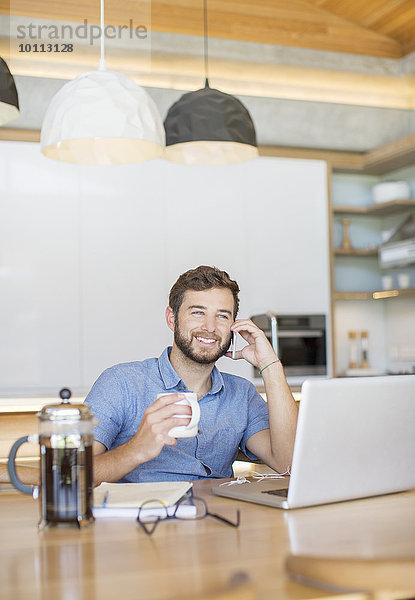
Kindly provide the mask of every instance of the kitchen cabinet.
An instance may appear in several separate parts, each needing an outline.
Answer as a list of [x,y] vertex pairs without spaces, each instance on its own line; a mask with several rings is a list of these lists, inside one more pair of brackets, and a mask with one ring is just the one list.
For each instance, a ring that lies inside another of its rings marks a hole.
[[[328,231],[327,170],[326,161],[266,158],[239,164],[213,167],[187,167],[163,161],[108,167],[83,167],[51,161],[40,153],[38,144],[0,142],[0,158],[9,176],[0,180],[0,294],[3,310],[0,316],[0,357],[3,365],[0,374],[0,395],[56,394],[61,387],[70,387],[73,392],[87,392],[102,371],[113,364],[158,356],[172,338],[164,318],[169,290],[180,273],[199,264],[218,265],[238,281],[241,288],[241,318],[271,310],[288,314],[325,314],[330,322],[330,248]],[[223,356],[218,368],[252,380],[252,366],[244,360],[232,361]]]

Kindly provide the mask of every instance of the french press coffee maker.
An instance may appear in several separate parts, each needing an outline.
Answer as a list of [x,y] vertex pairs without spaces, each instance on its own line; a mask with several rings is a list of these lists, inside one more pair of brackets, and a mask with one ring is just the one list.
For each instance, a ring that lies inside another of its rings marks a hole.
[[[32,494],[34,498],[40,497],[40,518],[39,527],[61,523],[73,523],[81,527],[85,526],[94,521],[92,510],[93,488],[93,463],[92,455],[93,429],[96,422],[88,406],[84,404],[78,405],[70,404],[71,393],[69,389],[62,389],[59,394],[62,400],[60,404],[46,405],[37,415],[39,422],[39,434],[21,437],[13,445],[9,454],[8,467],[11,483],[20,491],[26,494]],[[25,485],[17,476],[15,462],[17,450],[25,442],[40,443],[40,486]]]

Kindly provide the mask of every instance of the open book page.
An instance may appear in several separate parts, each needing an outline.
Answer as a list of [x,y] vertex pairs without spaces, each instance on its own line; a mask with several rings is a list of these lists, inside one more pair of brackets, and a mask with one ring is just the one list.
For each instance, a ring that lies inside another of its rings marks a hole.
[[147,503],[152,500],[157,500],[162,502],[166,506],[173,506],[192,486],[191,482],[179,481],[181,482],[156,482],[134,483],[103,483],[94,489],[94,506],[101,508],[106,497],[105,507],[126,507],[139,508],[145,501],[147,509],[152,505]]
[[[136,518],[140,507],[145,503],[145,507],[141,512],[142,517],[150,517],[156,515],[161,517],[175,514],[176,504],[192,487],[192,482],[147,482],[145,483],[103,483],[94,490],[94,505],[93,512],[94,516],[99,518],[104,517],[109,518],[113,517]],[[196,513],[195,507],[187,503],[179,506],[177,515],[181,518],[193,518]]]

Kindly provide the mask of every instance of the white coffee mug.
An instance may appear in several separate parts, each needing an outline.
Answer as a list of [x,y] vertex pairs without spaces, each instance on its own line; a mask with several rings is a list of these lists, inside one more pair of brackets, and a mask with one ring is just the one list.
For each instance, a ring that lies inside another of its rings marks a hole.
[[[200,418],[200,408],[198,403],[197,394],[193,392],[179,392],[186,397],[175,404],[181,404],[188,405],[192,408],[192,413],[190,421],[187,425],[176,426],[169,430],[168,434],[170,437],[181,438],[187,438],[196,436],[198,429],[198,425]],[[189,419],[189,415],[178,414],[174,417],[185,419]],[[173,395],[170,393],[157,393],[157,399],[162,396]]]

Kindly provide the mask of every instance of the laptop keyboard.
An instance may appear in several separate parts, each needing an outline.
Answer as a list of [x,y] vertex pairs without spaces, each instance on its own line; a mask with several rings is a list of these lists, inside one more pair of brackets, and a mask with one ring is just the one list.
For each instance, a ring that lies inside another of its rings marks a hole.
[[284,488],[282,489],[270,490],[266,491],[262,491],[262,493],[267,494],[269,494],[279,496],[286,498],[287,498],[288,492],[288,488]]

